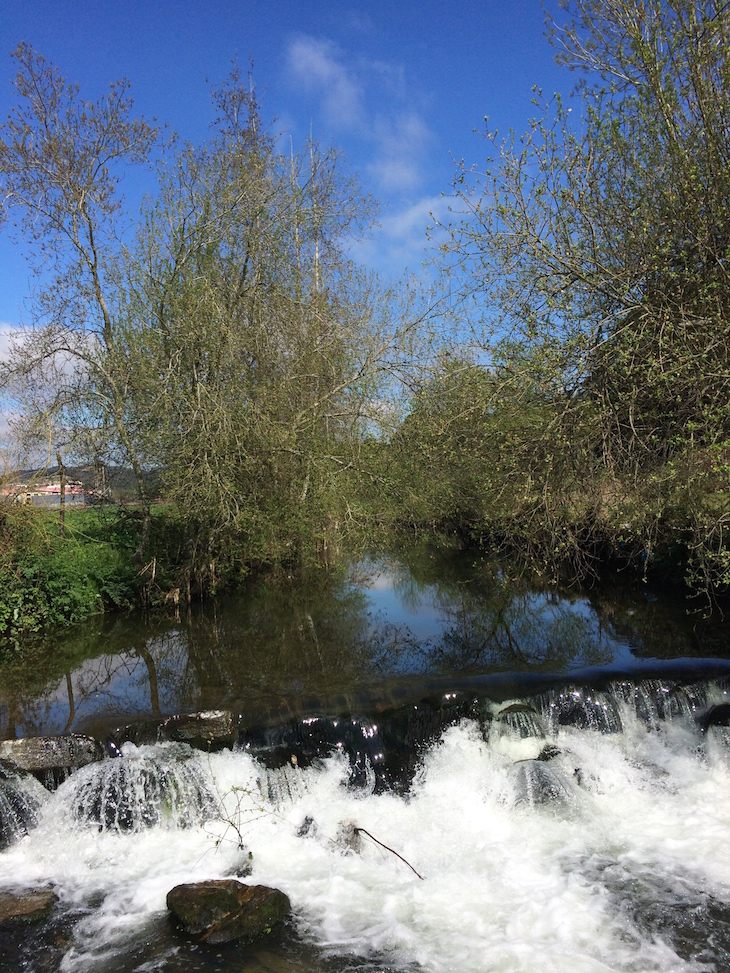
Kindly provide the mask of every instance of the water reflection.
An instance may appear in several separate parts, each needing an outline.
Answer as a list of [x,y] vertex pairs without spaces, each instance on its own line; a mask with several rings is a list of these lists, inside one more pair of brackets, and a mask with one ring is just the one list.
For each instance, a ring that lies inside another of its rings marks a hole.
[[589,667],[621,668],[641,666],[641,658],[727,656],[728,624],[688,617],[683,605],[639,588],[604,587],[581,593],[546,590],[524,578],[509,579],[504,567],[476,559],[455,548],[444,550],[421,544],[389,556],[374,556],[339,574],[316,571],[312,577],[263,579],[241,595],[196,609],[183,619],[128,617],[96,619],[51,642],[29,644],[0,667],[0,737],[55,732],[92,732],[132,720],[227,706],[256,718],[267,713],[315,711],[324,696],[343,711],[353,707],[353,698],[365,699],[366,690],[392,680],[497,672],[568,673]]
[[606,665],[628,652],[628,642],[614,637],[605,628],[587,598],[570,598],[553,590],[535,590],[534,585],[524,579],[509,579],[497,564],[471,564],[469,572],[463,572],[464,558],[457,562],[454,570],[434,576],[438,559],[434,553],[426,559],[422,555],[414,560],[383,562],[380,569],[409,613],[416,615],[421,611],[437,609],[437,632],[425,647],[428,669],[439,671],[479,671],[485,669],[545,669],[551,671]]

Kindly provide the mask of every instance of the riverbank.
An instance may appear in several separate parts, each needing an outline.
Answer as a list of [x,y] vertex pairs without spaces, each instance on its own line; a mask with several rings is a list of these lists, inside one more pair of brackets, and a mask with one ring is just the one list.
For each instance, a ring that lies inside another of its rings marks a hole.
[[37,507],[13,506],[3,514],[0,525],[0,649],[16,646],[19,640],[108,611],[134,608],[140,605],[141,571],[132,561],[138,529],[136,511],[132,508],[66,508],[62,532],[59,511]]
[[[502,532],[465,520],[426,525],[396,524],[364,527],[344,545],[331,542],[327,547],[328,561],[323,562],[318,548],[310,552],[292,552],[291,563],[247,561],[244,557],[222,566],[212,558],[197,575],[190,567],[184,520],[169,504],[153,506],[150,545],[144,564],[135,562],[142,516],[135,506],[81,507],[66,509],[62,532],[59,511],[35,507],[10,507],[0,523],[0,655],[16,649],[26,640],[104,613],[149,609],[175,613],[185,603],[239,586],[243,579],[262,570],[283,569],[286,576],[298,572],[308,560],[329,571],[345,549],[350,557],[366,548],[368,539],[381,549],[410,550],[408,560],[420,557],[414,538],[432,537],[435,545],[473,553],[474,557],[504,557],[510,574],[535,577],[540,584],[569,585],[576,581],[576,565],[567,558],[561,562],[558,551],[542,551],[540,536],[523,536],[523,545],[516,545],[509,529]],[[687,610],[703,611],[717,606],[686,584],[686,565],[678,531],[669,530],[663,538],[657,534],[643,545],[627,532],[625,544],[586,545],[582,553],[596,578],[604,582],[633,580],[641,588],[649,581],[656,587],[668,589],[687,600]]]

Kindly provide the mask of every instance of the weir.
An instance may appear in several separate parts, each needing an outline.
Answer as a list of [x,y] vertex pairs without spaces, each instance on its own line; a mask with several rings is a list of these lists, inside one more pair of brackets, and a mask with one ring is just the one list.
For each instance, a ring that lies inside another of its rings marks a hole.
[[[0,924],[0,970],[114,971],[281,970],[377,973],[520,971],[723,971],[730,965],[730,682],[724,677],[690,682],[659,678],[602,680],[600,686],[573,681],[505,700],[457,690],[373,714],[307,715],[275,725],[243,726],[233,747],[206,753],[181,743],[122,744],[103,760],[78,769],[50,793],[31,776],[0,767],[0,816],[5,847],[0,856],[3,891],[53,888],[58,902],[32,935],[22,928]],[[168,924],[164,897],[176,884],[244,874],[252,869],[250,881],[280,888],[291,898],[293,913],[287,927],[264,947],[231,945],[207,952],[184,941]]]

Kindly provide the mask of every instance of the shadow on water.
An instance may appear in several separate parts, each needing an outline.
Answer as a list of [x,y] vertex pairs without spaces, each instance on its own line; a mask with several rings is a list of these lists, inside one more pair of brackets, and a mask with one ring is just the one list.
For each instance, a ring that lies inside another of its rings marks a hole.
[[674,666],[706,670],[711,659],[725,660],[730,652],[729,625],[689,615],[684,604],[640,586],[603,585],[587,591],[551,589],[524,578],[510,578],[505,566],[472,556],[455,547],[440,548],[424,543],[390,555],[376,555],[335,574],[316,571],[305,577],[272,577],[256,581],[245,592],[196,607],[180,619],[122,616],[95,619],[53,639],[32,643],[5,658],[0,668],[0,738],[74,731],[98,733],[127,721],[223,707],[234,709],[250,723],[272,722],[308,712],[375,713],[432,692],[502,685],[502,696],[573,673],[588,675],[648,672]]

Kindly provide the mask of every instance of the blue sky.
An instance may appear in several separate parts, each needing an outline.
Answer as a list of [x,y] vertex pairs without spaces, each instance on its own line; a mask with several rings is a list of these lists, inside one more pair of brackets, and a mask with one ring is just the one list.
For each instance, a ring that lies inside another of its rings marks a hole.
[[[364,262],[387,275],[398,275],[407,268],[417,272],[423,260],[430,211],[445,214],[455,159],[483,162],[487,146],[473,131],[483,130],[485,114],[499,131],[523,131],[531,114],[532,85],[540,85],[547,92],[570,89],[574,79],[554,64],[553,52],[544,36],[544,16],[539,0],[389,0],[356,3],[334,0],[4,0],[0,5],[0,121],[4,121],[13,102],[11,50],[22,40],[30,43],[70,79],[79,82],[83,96],[96,99],[113,79],[128,77],[137,112],[165,123],[191,141],[203,140],[212,116],[207,82],[224,79],[236,55],[244,67],[251,56],[264,118],[278,117],[274,130],[300,144],[309,134],[342,147],[367,190],[381,201],[380,225],[356,252]],[[21,249],[0,234],[0,325],[14,325],[29,317],[22,306],[28,291],[28,274]]]

